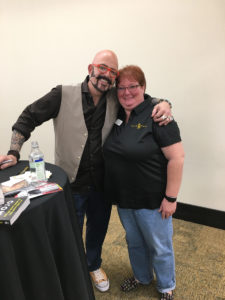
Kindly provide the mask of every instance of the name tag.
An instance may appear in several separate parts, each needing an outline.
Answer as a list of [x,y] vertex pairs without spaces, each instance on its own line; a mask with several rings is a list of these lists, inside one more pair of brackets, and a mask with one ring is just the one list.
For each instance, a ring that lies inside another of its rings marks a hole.
[[115,122],[116,125],[120,126],[123,122],[123,121],[119,119],[118,118]]

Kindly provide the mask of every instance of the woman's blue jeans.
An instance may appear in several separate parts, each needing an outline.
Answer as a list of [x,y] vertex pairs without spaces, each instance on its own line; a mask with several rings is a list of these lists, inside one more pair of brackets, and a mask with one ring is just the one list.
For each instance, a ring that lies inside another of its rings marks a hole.
[[153,272],[154,270],[157,280],[157,290],[162,293],[170,291],[174,289],[176,284],[175,279],[175,266],[172,239],[173,233],[172,216],[167,219],[162,219],[161,213],[159,213],[157,208],[153,210],[147,209],[124,209],[117,207],[121,222],[126,232],[126,237],[128,248],[129,256],[134,275],[135,278],[143,284],[149,284],[153,278]]
[[111,211],[111,206],[106,203],[103,197],[103,194],[94,190],[93,188],[90,188],[90,192],[85,195],[83,195],[76,193],[73,194],[75,202],[76,213],[81,227],[81,232],[83,231],[84,217],[86,214],[86,232],[85,243],[87,262],[89,271],[94,271],[101,267],[102,258],[101,260],[102,246],[107,232]]

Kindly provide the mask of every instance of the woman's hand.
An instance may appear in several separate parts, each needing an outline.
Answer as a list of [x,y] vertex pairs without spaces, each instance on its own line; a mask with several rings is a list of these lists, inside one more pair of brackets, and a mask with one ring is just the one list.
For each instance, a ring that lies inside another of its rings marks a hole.
[[170,202],[164,198],[162,202],[160,207],[159,212],[161,212],[162,216],[162,220],[163,219],[167,218],[171,216],[175,213],[177,205],[177,202]]

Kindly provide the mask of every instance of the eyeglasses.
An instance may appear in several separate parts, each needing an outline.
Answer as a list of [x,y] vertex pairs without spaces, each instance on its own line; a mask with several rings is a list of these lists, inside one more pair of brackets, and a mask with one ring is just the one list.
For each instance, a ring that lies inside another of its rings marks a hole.
[[127,90],[126,89],[131,93],[135,92],[137,88],[137,87],[141,86],[139,84],[137,85],[133,85],[126,87],[117,87],[117,91],[122,94],[123,93]]
[[119,72],[117,70],[113,69],[101,64],[91,64],[96,67],[97,67],[99,72],[103,74],[107,72],[108,71],[109,71],[111,76],[116,78],[119,74]]

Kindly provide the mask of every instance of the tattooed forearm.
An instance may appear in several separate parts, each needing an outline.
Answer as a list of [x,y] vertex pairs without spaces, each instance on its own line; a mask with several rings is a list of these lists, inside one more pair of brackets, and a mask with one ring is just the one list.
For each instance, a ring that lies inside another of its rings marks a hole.
[[20,152],[22,146],[25,140],[25,137],[21,134],[15,130],[13,130],[11,141],[10,150],[15,150],[19,152]]

